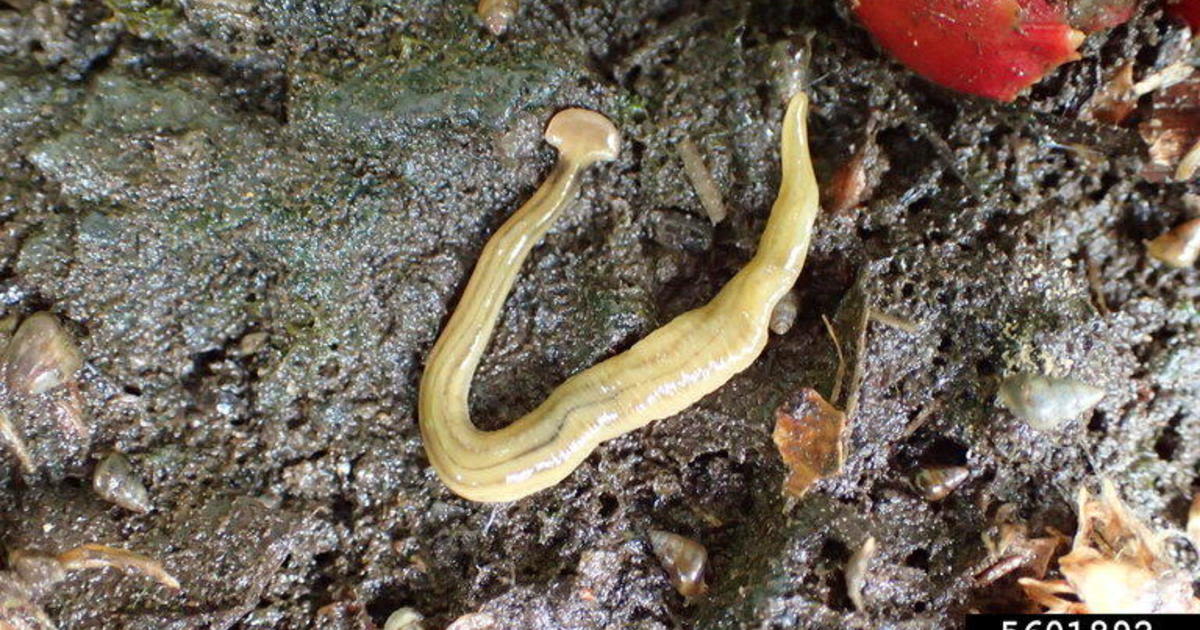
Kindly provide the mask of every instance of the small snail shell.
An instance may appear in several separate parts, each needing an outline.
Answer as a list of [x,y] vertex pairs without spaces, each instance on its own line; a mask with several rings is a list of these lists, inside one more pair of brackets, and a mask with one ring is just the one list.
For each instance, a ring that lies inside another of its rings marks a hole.
[[518,0],[480,0],[477,6],[477,14],[486,27],[493,35],[498,36],[506,31],[510,22],[515,16],[518,9]]
[[775,306],[771,313],[769,327],[772,332],[778,335],[786,334],[794,324],[798,314],[798,309],[799,305],[797,297],[794,291],[788,291]]
[[424,616],[414,609],[408,607],[404,607],[396,610],[389,616],[385,623],[383,630],[423,630],[423,624]]
[[73,340],[54,315],[46,312],[38,312],[25,319],[17,329],[3,354],[3,366],[6,384],[11,392],[29,395],[39,395],[57,387],[69,380],[82,365],[82,356]]
[[1036,429],[1049,430],[1056,428],[1064,422],[1076,417],[1095,406],[1106,394],[1103,390],[1074,379],[1056,378],[1035,374],[1017,374],[1004,380],[999,389],[999,399],[1010,411]]
[[138,513],[147,513],[152,507],[147,490],[135,473],[128,459],[121,453],[115,452],[108,455],[96,468],[93,479],[93,486],[97,494],[107,501],[119,506]]
[[967,468],[959,466],[924,467],[913,474],[913,485],[926,500],[933,502],[939,501],[945,498],[970,477],[970,472]]
[[707,552],[704,546],[689,538],[661,530],[653,530],[648,533],[651,546],[678,592],[685,597],[690,598],[704,594],[707,590],[704,575],[707,562]]
[[864,604],[862,590],[865,584],[870,562],[877,549],[877,540],[871,535],[865,540],[863,544],[851,557],[845,567],[844,572],[847,588],[847,593],[857,611],[864,611]]
[[1154,239],[1146,242],[1147,254],[1153,258],[1160,261],[1169,266],[1177,268],[1183,268],[1192,266],[1200,256],[1200,218],[1187,221],[1177,226]]

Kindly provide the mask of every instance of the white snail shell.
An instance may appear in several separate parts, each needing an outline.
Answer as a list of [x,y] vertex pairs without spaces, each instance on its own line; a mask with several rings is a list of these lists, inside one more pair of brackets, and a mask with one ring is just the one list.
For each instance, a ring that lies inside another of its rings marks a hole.
[[1021,373],[1005,378],[999,389],[999,398],[1003,405],[1034,428],[1041,430],[1052,430],[1069,420],[1078,416],[1095,406],[1106,395],[1103,390],[1077,380],[1068,378],[1056,378],[1038,374]]

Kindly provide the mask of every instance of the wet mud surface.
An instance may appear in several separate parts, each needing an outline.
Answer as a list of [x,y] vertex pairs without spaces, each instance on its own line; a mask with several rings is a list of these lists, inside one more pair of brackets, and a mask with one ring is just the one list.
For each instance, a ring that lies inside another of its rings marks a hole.
[[[73,574],[40,601],[61,628],[371,628],[405,605],[439,628],[466,612],[489,612],[499,628],[939,628],[1019,595],[1014,575],[980,586],[997,507],[1009,503],[1030,529],[1074,530],[1073,497],[1078,485],[1112,477],[1136,512],[1158,526],[1180,528],[1200,470],[1200,317],[1196,269],[1170,270],[1147,259],[1142,241],[1187,218],[1183,197],[1197,185],[1148,183],[1139,176],[1146,150],[1135,130],[1081,122],[1078,113],[1104,76],[1129,59],[1151,68],[1182,31],[1150,7],[1131,23],[1088,38],[1082,61],[1065,66],[1012,105],[995,104],[942,91],[890,62],[833,2],[528,1],[502,39],[482,31],[468,1],[252,2],[245,0],[0,0],[0,300],[5,316],[52,310],[76,338],[86,361],[79,380],[90,438],[72,437],[44,417],[14,414],[38,468],[26,475],[7,451],[0,455],[0,545],[57,552],[94,541],[157,557],[184,587],[174,594],[144,577],[97,570]],[[555,159],[539,132],[553,111],[572,104],[607,112],[626,136],[622,158],[590,172],[580,200],[532,253],[474,384],[473,417],[494,429],[534,407],[555,385],[709,298],[751,255],[779,181],[777,138],[786,78],[777,60],[812,36],[812,140],[822,182],[848,158],[872,115],[891,167],[863,207],[822,217],[799,291],[799,320],[747,371],[685,412],[605,444],[562,484],[531,499],[492,507],[457,499],[437,480],[423,453],[414,410],[420,369],[486,238],[534,189]],[[779,495],[785,472],[771,438],[775,407],[804,386],[829,392],[838,361],[821,317],[834,318],[857,282],[873,308],[915,322],[915,332],[869,323],[845,469],[792,506]],[[1097,410],[1050,432],[1037,432],[994,403],[1000,378],[1024,370],[1073,376],[1107,391]],[[709,548],[709,595],[689,604],[673,590],[645,539],[651,528],[689,535]],[[111,450],[124,452],[149,489],[154,510],[138,515],[104,502],[91,489],[91,470]],[[713,228],[685,175],[676,147],[685,134],[695,141],[728,204],[729,218]],[[966,465],[972,474],[947,500],[930,504],[908,485],[911,472],[924,465]],[[879,544],[856,612],[847,594],[843,566],[869,535]],[[1181,545],[1176,560],[1195,573],[1196,551]]]

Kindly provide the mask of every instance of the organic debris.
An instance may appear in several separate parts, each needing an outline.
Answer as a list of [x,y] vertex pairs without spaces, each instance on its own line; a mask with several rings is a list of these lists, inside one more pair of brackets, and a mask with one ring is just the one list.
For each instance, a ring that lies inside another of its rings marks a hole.
[[989,553],[986,565],[975,573],[975,583],[981,586],[990,584],[1017,570],[1024,570],[1035,578],[1044,577],[1058,547],[1069,539],[1061,533],[1048,527],[1046,536],[1030,537],[1027,524],[1016,519],[1016,505],[1004,504],[997,509],[993,519],[995,535],[986,530],[981,537]]
[[876,141],[878,121],[873,114],[867,124],[862,141],[851,157],[837,170],[824,190],[824,207],[827,212],[835,214],[854,209],[869,199],[891,165]]
[[1069,25],[1062,7],[1045,0],[983,0],[949,3],[938,0],[857,0],[851,3],[854,12],[879,43],[903,63],[926,78],[949,88],[1002,101],[1010,101],[1060,64],[1080,58],[1076,52],[1085,35]]
[[0,629],[52,629],[56,627],[37,602],[72,571],[94,568],[113,568],[138,571],[152,578],[168,589],[178,590],[181,584],[165,571],[160,563],[146,556],[121,549],[97,544],[86,544],[55,556],[42,552],[27,550],[13,550],[8,557],[8,569],[0,572]]
[[1200,140],[1200,77],[1192,72],[1186,79],[1156,91],[1153,98],[1153,108],[1148,118],[1139,125],[1139,131],[1148,146],[1149,159],[1143,168],[1142,176],[1153,182],[1190,179],[1195,173],[1196,148]]
[[1134,65],[1131,61],[1120,66],[1083,107],[1080,113],[1080,119],[1086,121],[1095,121],[1107,124],[1120,125],[1136,107],[1138,96],[1134,89],[1133,71]]
[[832,406],[813,388],[803,388],[790,401],[786,402],[776,410],[776,424],[773,434],[773,439],[789,472],[783,488],[786,494],[796,498],[803,497],[815,481],[839,473],[844,461],[843,436],[847,422],[845,414]]
[[1144,613],[1200,613],[1200,600],[1193,596],[1190,575],[1173,566],[1163,551],[1163,534],[1156,534],[1131,514],[1119,497],[1111,481],[1103,480],[1099,499],[1094,500],[1084,487],[1080,488],[1078,498],[1078,528],[1073,541],[1071,552],[1059,559],[1058,566],[1065,579],[1045,581],[1024,577],[1018,581],[1030,598],[1051,613],[1093,614]]

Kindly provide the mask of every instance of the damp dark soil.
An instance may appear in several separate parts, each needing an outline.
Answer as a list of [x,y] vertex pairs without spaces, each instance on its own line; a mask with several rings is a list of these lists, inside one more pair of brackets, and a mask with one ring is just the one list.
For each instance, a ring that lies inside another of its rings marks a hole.
[[[373,628],[402,606],[417,609],[434,629],[472,611],[490,614],[495,628],[941,628],[959,625],[965,613],[1021,598],[1013,576],[981,586],[995,514],[1006,503],[1033,533],[1048,525],[1071,533],[1076,488],[1111,477],[1137,513],[1159,527],[1180,527],[1200,463],[1200,274],[1149,262],[1142,242],[1188,216],[1183,197],[1197,184],[1151,184],[1140,176],[1146,149],[1135,130],[1081,122],[1078,113],[1106,76],[1129,59],[1152,69],[1183,34],[1151,5],[1129,24],[1087,38],[1083,60],[1064,66],[1011,105],[992,103],[938,89],[888,59],[835,1],[527,0],[504,37],[483,31],[468,0],[0,0],[0,305],[9,316],[52,310],[76,337],[86,360],[80,379],[91,436],[86,441],[38,418],[14,416],[38,468],[23,474],[6,449],[0,456],[0,545],[57,552],[94,541],[157,557],[184,587],[172,594],[145,577],[108,570],[76,572],[39,601],[61,628]],[[861,208],[823,216],[798,290],[800,318],[750,369],[685,412],[604,444],[566,481],[527,500],[493,506],[458,499],[437,480],[423,451],[414,408],[421,366],[487,237],[534,189],[555,158],[539,133],[552,112],[573,104],[606,112],[625,134],[621,159],[590,171],[580,199],[530,256],[474,384],[473,414],[492,429],[531,408],[566,377],[618,351],[713,294],[751,255],[779,181],[777,145],[787,58],[810,40],[811,139],[822,182],[852,154],[872,116],[891,168]],[[805,386],[829,392],[839,362],[823,322],[854,298],[916,325],[912,332],[873,321],[853,362],[861,373],[844,471],[792,505],[779,495],[785,472],[771,438],[775,407]],[[1073,376],[1108,392],[1098,408],[1052,432],[1037,432],[994,404],[998,380],[1020,370]],[[708,546],[709,595],[688,603],[674,591],[645,539],[651,528],[688,535]],[[154,511],[139,515],[105,503],[90,487],[94,465],[112,450],[125,453],[149,489]],[[727,220],[711,227],[682,167],[677,145],[686,135],[698,145],[730,210]],[[970,479],[941,503],[925,502],[907,481],[923,465],[966,465]],[[843,566],[869,535],[879,541],[857,612],[847,595]],[[1196,553],[1182,550],[1179,561],[1195,572]]]

